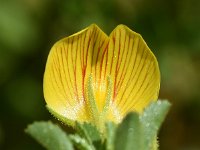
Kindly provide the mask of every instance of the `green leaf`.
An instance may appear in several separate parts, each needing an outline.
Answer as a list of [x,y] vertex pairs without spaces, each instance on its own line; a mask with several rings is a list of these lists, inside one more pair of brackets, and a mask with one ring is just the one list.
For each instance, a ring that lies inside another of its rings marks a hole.
[[147,107],[144,111],[142,115],[140,116],[140,120],[144,129],[145,139],[145,146],[144,150],[148,150],[153,149],[154,146],[155,148],[155,139],[157,136],[158,131],[169,109],[170,105],[171,104],[167,101],[159,101],[161,100],[154,102]]
[[42,121],[43,122],[35,122],[27,127],[25,131],[25,132],[29,134],[48,150],[73,150],[73,149],[72,145],[68,137],[62,129],[58,126],[49,121],[50,122],[46,122]]
[[106,150],[114,150],[114,140],[115,136],[116,126],[115,124],[111,122],[107,122],[106,125]]
[[123,121],[119,126],[117,129],[115,139],[115,150],[143,150],[143,146],[142,141],[144,139],[143,134],[142,127],[139,119],[139,115],[136,113],[129,113]]
[[87,140],[84,138],[83,138],[80,136],[76,134],[75,135],[71,135],[69,136],[71,140],[74,144],[79,150],[95,150],[94,146],[89,144]]

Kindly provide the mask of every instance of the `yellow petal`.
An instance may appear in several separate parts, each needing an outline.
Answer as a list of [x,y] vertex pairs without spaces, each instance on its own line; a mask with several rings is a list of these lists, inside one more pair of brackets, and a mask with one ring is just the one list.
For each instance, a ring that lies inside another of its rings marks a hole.
[[[155,57],[146,44],[140,35],[132,31],[128,28],[126,26],[120,25],[111,33],[109,37],[104,33],[95,25],[92,25],[87,28],[69,37],[62,39],[53,46],[48,57],[44,77],[44,93],[45,99],[49,108],[58,114],[72,120],[91,122],[93,116],[104,111],[105,104],[108,111],[106,119],[116,122],[119,122],[128,112],[133,111],[141,112],[144,107],[150,102],[157,99],[160,81],[160,76],[157,61]],[[94,93],[95,103],[98,111],[97,114],[92,114],[88,101],[87,92],[87,82],[90,76],[92,77],[92,85]],[[107,82],[108,76],[112,83],[113,87],[109,87],[110,84]],[[111,102],[107,104],[106,99],[111,96]]]
[[[107,74],[110,74],[112,79],[114,88],[113,91],[113,100],[111,113],[117,116],[124,117],[128,112],[133,111],[141,112],[151,101],[157,100],[160,84],[160,76],[159,69],[157,61],[155,57],[141,36],[141,35],[132,31],[127,27],[123,25],[119,25],[114,29],[109,38],[110,38],[108,52],[108,57]],[[112,120],[113,116],[111,114],[110,119]]]
[[[99,83],[100,69],[100,62],[102,61],[104,50],[108,43],[108,39],[107,35],[100,30],[96,25],[92,25],[87,28],[69,37],[63,39],[57,42],[52,48],[48,57],[44,77],[44,96],[46,101],[49,108],[55,112],[67,118],[72,120],[85,121],[90,121],[91,115],[86,104],[87,95],[85,89],[86,84],[89,76],[92,74],[94,81],[94,88],[106,88],[106,86],[102,84],[102,85],[98,87],[95,83]],[[95,92],[97,95],[101,93],[101,89],[99,92]],[[102,95],[102,97],[106,94]]]

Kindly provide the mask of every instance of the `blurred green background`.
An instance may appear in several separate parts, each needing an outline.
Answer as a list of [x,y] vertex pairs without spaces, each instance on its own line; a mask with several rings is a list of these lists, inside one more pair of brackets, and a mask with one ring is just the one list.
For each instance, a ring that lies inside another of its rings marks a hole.
[[0,149],[5,150],[27,150],[43,149],[40,145],[24,133],[24,128],[35,120],[48,120],[53,118],[46,109],[42,90],[43,74],[48,53],[52,45],[59,39],[74,33],[84,28],[92,23],[95,23],[108,34],[119,24],[125,24],[135,31],[141,34],[158,59],[162,76],[160,95],[160,99],[168,99],[172,104],[171,109],[161,129],[159,137],[161,150],[200,150],[200,48],[200,0],[99,0],[95,1],[89,0],[26,0],[0,0],[0,107]]

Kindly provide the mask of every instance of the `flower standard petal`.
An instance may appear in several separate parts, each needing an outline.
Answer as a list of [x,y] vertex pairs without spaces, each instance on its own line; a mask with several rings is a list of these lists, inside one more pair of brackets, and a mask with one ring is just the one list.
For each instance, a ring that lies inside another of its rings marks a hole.
[[108,60],[109,64],[107,67],[107,71],[111,78],[113,82],[113,95],[112,104],[113,106],[112,113],[115,114],[117,110],[117,114],[122,116],[120,118],[124,117],[128,112],[133,111],[140,112],[152,101],[157,100],[158,96],[158,93],[160,85],[160,74],[158,65],[157,61],[155,57],[143,39],[140,34],[132,31],[127,27],[123,25],[119,25],[112,32],[109,37],[110,38],[108,52]]
[[108,38],[96,25],[92,25],[87,28],[69,37],[63,39],[57,42],[52,48],[48,57],[44,77],[44,95],[47,105],[50,109],[63,116],[71,120],[83,122],[83,121],[90,122],[91,116],[86,105],[87,98],[85,90],[85,85],[87,82],[89,76],[91,73],[95,80],[93,85],[95,88],[95,82],[97,82],[98,74],[94,71],[98,66],[94,65],[101,60],[102,54],[102,48],[105,48],[106,43]]

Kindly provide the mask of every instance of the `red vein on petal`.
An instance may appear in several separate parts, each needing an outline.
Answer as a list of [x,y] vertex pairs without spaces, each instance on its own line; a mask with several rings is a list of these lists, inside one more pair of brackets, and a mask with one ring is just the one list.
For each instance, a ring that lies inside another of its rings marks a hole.
[[[137,95],[137,97],[141,97],[145,92],[149,86],[149,85],[151,82],[155,72],[155,70],[153,71],[149,80],[145,87],[139,96],[138,95],[138,93],[144,85],[145,81],[147,80],[147,76],[148,76],[151,69],[150,66],[152,63],[151,61],[148,65],[147,69],[148,67],[148,69],[143,80],[143,82],[142,82],[140,87],[137,91],[134,97],[136,98]],[[128,110],[132,109],[133,106],[134,108],[134,104],[132,105],[128,105],[131,107],[126,110]],[[135,106],[139,101],[138,99],[136,103],[135,101]]]
[[[151,99],[155,93],[155,89],[151,88],[155,85],[154,84],[150,84],[147,88],[147,90],[150,90],[149,94],[150,92],[149,96],[145,99],[148,100],[154,100],[152,99]],[[135,106],[140,102],[138,101],[136,102],[135,103],[129,110],[130,112],[131,108],[132,110],[134,106]],[[155,78],[154,80],[151,80],[151,83],[154,82]],[[152,73],[152,77],[153,79],[153,75]],[[145,102],[147,101],[143,101],[143,103]],[[147,92],[146,90],[144,93]]]
[[[71,57],[70,57],[72,61],[71,64],[72,62],[72,67],[73,71],[72,69],[74,75],[73,76],[74,78],[72,87],[74,85],[75,90],[74,91],[75,96],[74,94],[75,97],[74,97],[77,101],[78,97],[77,91],[76,80],[75,67],[75,61],[73,55],[74,41],[74,36],[72,37],[70,42],[72,43],[71,47],[70,51],[71,49]],[[75,52],[76,54],[76,50],[75,48]]]
[[[112,71],[113,60],[114,54],[114,46],[113,48],[112,52],[113,51],[111,64],[110,71],[110,75]],[[114,44],[113,44],[115,47],[115,33],[113,33],[113,38],[112,39]]]
[[104,77],[104,81],[105,79],[107,74],[107,70],[108,60],[108,47],[109,43],[108,43],[105,49],[106,53],[106,58],[105,69],[104,73],[105,71]]
[[81,46],[83,45],[81,45],[83,41],[82,40],[81,36],[78,36],[80,40],[79,45],[80,51],[79,49],[80,55],[80,59],[81,71],[83,70],[83,63],[82,60],[83,62],[82,53],[82,47]]
[[[53,91],[57,91],[57,88],[59,88],[57,81],[55,77],[54,68],[53,64],[52,67],[50,75],[51,79],[54,79],[55,82],[51,82],[52,84],[52,88],[55,90]],[[66,109],[67,108],[66,104],[62,101],[60,101],[63,105]],[[55,87],[54,83],[57,85],[55,89]],[[63,95],[59,95],[57,96],[62,96],[63,98]],[[58,100],[60,100],[59,98]],[[52,78],[52,76],[53,76],[53,77]]]
[[[105,50],[107,46],[106,45],[105,49],[102,49],[104,44],[105,44],[106,39],[105,39],[100,43],[99,44],[98,51],[96,63],[97,65],[98,59],[100,62],[99,71],[99,75],[100,77],[99,82],[101,82],[102,74],[102,67],[105,53]],[[100,51],[101,53],[101,57],[100,58],[101,60],[99,60],[99,55]],[[97,70],[96,68],[95,70]]]
[[[55,83],[57,85],[57,87],[59,89],[59,91],[62,91],[62,88],[60,88],[60,86],[58,85],[58,81],[56,80],[56,73],[58,74],[57,67],[56,66],[57,66],[54,60],[53,60],[53,65],[52,65],[52,73],[54,77],[52,79],[54,79]],[[63,92],[62,95],[63,97],[65,97],[65,95],[63,95]],[[57,72],[55,73],[55,72]],[[52,83],[53,83],[53,82]]]
[[84,87],[85,83],[85,76],[86,68],[84,60],[85,56],[85,51],[84,53],[85,49],[85,45],[84,47],[86,36],[86,32],[85,35],[83,39],[83,43],[80,44],[83,44],[79,47],[83,47],[83,59],[82,66],[83,64],[82,75],[82,92],[84,100],[85,100],[85,95],[84,97],[85,93],[85,85]]
[[[104,44],[105,39],[102,41],[101,42],[102,38],[102,34],[99,34],[99,37],[98,35],[96,40],[98,40],[99,41],[97,47],[97,51],[95,65],[94,63],[95,67],[95,82],[97,85],[97,91],[100,91],[101,85],[101,67],[100,68],[101,65],[100,63],[100,66],[99,66],[98,61],[100,61],[99,58],[99,53],[102,52],[102,47]],[[99,72],[97,72],[97,66],[98,66],[100,67]],[[98,75],[99,78],[97,78],[97,73]]]
[[[52,85],[56,92],[58,88],[60,90],[58,91],[62,91],[62,87],[61,89],[60,87],[57,80],[56,81],[57,77],[56,79],[56,72],[58,75],[58,69],[57,71],[58,68],[54,60],[53,58],[53,63],[52,67],[51,71],[52,69],[52,75],[55,76],[51,79],[54,79],[55,82],[52,82]],[[60,92],[62,93],[58,92],[58,93],[62,94],[59,96],[65,97],[66,96],[65,93]],[[63,103],[66,108],[66,105],[62,100],[61,103]],[[54,83],[57,85],[56,89],[53,83]]]
[[[154,97],[155,93],[155,89],[153,88],[151,88],[155,85],[152,83],[157,82],[157,78],[153,78],[154,74],[156,71],[155,67],[154,69],[154,72],[152,74],[152,78],[150,79],[154,79],[150,81],[152,82],[149,82],[149,85],[146,90],[147,93],[147,90],[152,89],[148,92],[152,94],[146,99],[149,100],[155,100],[150,98]],[[157,96],[159,91],[158,90],[159,90],[159,86],[157,86],[157,91],[156,92]],[[149,88],[150,89],[148,89],[148,88]]]
[[57,76],[58,75],[60,80],[59,80],[61,84],[62,88],[59,90],[64,92],[63,93],[66,95],[64,86],[63,81],[63,79],[61,75],[61,69],[62,61],[59,59],[61,59],[58,54],[59,52],[58,51],[62,52],[60,51],[62,50],[60,47],[59,51],[57,47],[56,48],[56,55],[58,62],[56,66],[55,64],[55,71],[57,72]]
[[[76,53],[75,56],[75,61],[74,65],[75,63],[74,67],[74,71],[75,83],[76,92],[79,103],[80,101],[78,92],[77,81],[77,71],[76,73],[77,69],[76,71],[77,67],[76,69],[77,59],[78,45],[78,44],[79,43],[74,44],[76,45],[75,52]],[[78,38],[77,37],[77,42],[78,42]],[[74,39],[73,38],[73,40],[74,40]]]
[[[121,51],[120,53],[121,41],[120,43],[121,35],[121,30],[119,30],[119,39],[117,39],[119,44],[118,46],[118,50],[117,55],[118,53],[117,62],[115,68],[115,78],[114,76],[115,80],[114,78],[114,85],[113,83],[114,86],[113,99],[115,99],[117,92],[116,83],[117,81],[118,71],[119,59],[120,55]],[[115,47],[114,50],[115,52]]]
[[[120,70],[123,57],[125,49],[126,41],[126,35],[124,41],[123,41],[121,37],[122,35],[121,36],[122,32],[121,30],[120,34],[119,44],[119,49],[121,49],[122,53],[121,57],[119,57],[119,62],[120,62],[118,66],[117,67],[117,72],[120,73],[118,71]],[[124,46],[122,50],[121,47],[122,49],[122,44],[120,44],[120,43],[124,43]]]
[[[120,62],[121,62],[118,68],[118,71],[116,72],[120,73],[120,71],[119,71],[121,67],[122,62],[124,57],[123,57],[126,50],[127,52],[125,58],[125,59],[124,62],[125,60],[121,73],[121,75],[117,83],[116,84],[116,89],[119,93],[120,88],[119,85],[120,81],[124,82],[122,80],[122,74],[124,73],[124,69],[127,59],[127,54],[129,50],[130,49],[127,50],[125,49],[126,47],[127,36],[125,35],[124,45],[122,50],[122,54]],[[122,40],[121,42],[123,42]],[[129,46],[129,43],[128,44]]]
[[[132,55],[133,50],[132,50],[129,49],[130,43],[130,38],[128,35],[128,49],[126,51],[125,61],[123,66],[121,75],[119,79],[120,79],[117,85],[117,86],[119,92],[121,88],[122,83],[123,84],[125,77],[125,76],[127,72],[127,68],[129,67],[130,63],[130,59]],[[131,56],[130,56],[128,64],[127,63],[127,59],[128,53],[131,51]],[[126,69],[126,71],[123,70],[125,70],[125,66],[127,66]],[[125,49],[125,44],[124,46],[124,51]]]
[[[144,54],[144,50],[145,51],[143,47],[143,52],[140,59],[140,62],[137,68],[133,77],[132,76],[132,81],[134,79],[138,71],[139,67],[141,64],[142,59]],[[124,101],[123,107],[124,106],[125,108],[126,105],[125,104],[133,91],[135,88],[135,86],[133,86],[131,90],[128,95],[128,96]],[[143,62],[142,67],[139,71],[139,74],[138,73],[137,79],[134,84],[135,85],[136,85],[140,76],[138,76],[140,75],[143,68],[145,64],[145,62]],[[146,60],[147,55],[145,58]],[[135,94],[135,93],[134,92],[134,94]],[[133,98],[133,100],[134,100],[134,99]]]
[[[131,63],[130,61],[132,60],[132,57],[131,57],[134,51],[133,48],[134,50],[134,43],[130,49],[132,50],[130,50],[131,52],[128,63],[128,65],[126,65],[126,70],[124,71],[124,75],[121,77],[123,77],[121,81],[123,81],[125,78],[128,71],[128,69]],[[122,86],[123,82],[121,82],[119,86],[120,88]],[[135,66],[135,61],[134,63],[134,65],[132,69],[135,69],[134,68]],[[136,50],[136,55],[137,57],[137,48]],[[136,57],[135,56],[134,62],[135,60],[136,62]],[[129,79],[128,84],[130,80],[130,79],[129,77]],[[131,78],[132,72],[130,76]],[[131,71],[133,72],[134,70]],[[135,42],[134,40],[133,42]],[[130,38],[129,37],[129,39],[130,39]],[[127,84],[127,83],[126,82],[126,84]]]
[[[76,93],[74,93],[75,91],[75,90],[72,83],[70,74],[69,65],[69,59],[68,59],[67,60],[67,68],[70,82],[72,88],[74,95],[76,95]],[[69,56],[67,58],[69,58],[69,57],[72,58],[68,55],[68,51],[67,52],[67,56]],[[67,47],[67,49],[69,49],[68,45],[69,47],[69,44],[68,44]],[[69,39],[67,39],[68,42],[66,42],[69,43]]]
[[[86,63],[85,68],[87,68],[88,58],[89,54],[88,56],[88,52],[89,50],[92,37],[91,34],[92,36],[93,31],[90,31],[89,36],[90,34],[87,46],[86,55]],[[92,71],[92,70],[91,69],[91,71]]]
[[[122,103],[122,100],[124,95],[126,91],[126,90],[130,84],[128,83],[130,83],[133,72],[135,70],[135,66],[138,53],[139,45],[139,41],[137,42],[136,55],[134,61],[133,67],[132,68],[131,73],[125,87],[121,97],[120,99],[120,103],[119,101],[118,106]],[[132,45],[133,47],[132,52],[134,48],[134,44]],[[139,38],[139,40],[140,40],[140,39]],[[131,59],[130,58],[130,60],[131,60]],[[130,63],[129,62],[129,64],[130,64]],[[127,71],[126,70],[126,72],[127,72]]]
[[[65,74],[65,77],[66,77],[65,69],[64,68],[65,66],[64,65],[63,57],[62,57],[64,54],[63,54],[63,51],[62,48],[60,48],[61,49],[60,52],[61,52],[61,56],[62,58],[61,59],[62,60],[61,65],[59,68],[63,68],[63,72]],[[70,106],[71,105],[72,106],[72,104],[70,103],[68,96],[67,96],[67,90],[65,89],[66,87],[64,86],[63,81],[61,80],[62,83],[63,89],[66,96],[68,100]],[[60,72],[60,76],[62,80],[62,77]],[[67,85],[69,85],[67,84]],[[62,67],[61,66],[62,66]],[[65,91],[66,90],[66,91]]]
[[80,85],[81,83],[81,89],[82,87],[81,92],[82,92],[81,95],[81,99],[84,99],[84,85],[83,87],[84,83],[83,81],[84,79],[84,66],[83,61],[84,57],[83,59],[83,54],[82,54],[84,50],[84,47],[82,46],[83,42],[83,39],[81,35],[82,35],[81,33],[80,37],[78,34],[78,38],[79,44],[78,42],[79,48],[79,52],[80,54],[78,59],[80,59],[80,64],[77,64],[81,66],[82,83],[81,81]]
[[[92,50],[92,54],[91,67],[91,72],[92,70],[92,65],[97,65],[95,64],[94,64],[93,60],[94,58],[94,54],[95,48],[97,41],[98,35],[99,35],[97,31],[97,28],[96,28],[93,30],[94,34],[92,32],[92,36],[91,34],[93,41],[92,46],[93,44],[92,48],[93,46]],[[95,73],[94,82],[96,82],[96,71]]]
[[[100,66],[100,75],[101,73],[102,75],[102,69],[105,56],[106,51],[107,53],[106,57],[107,56],[108,56],[108,47],[109,43],[108,42],[105,48],[104,48],[101,61]],[[107,58],[106,60],[104,74],[104,79],[102,80],[105,80],[106,76],[107,66],[108,57],[105,58]],[[100,76],[100,80],[101,78],[101,74]]]
[[[148,73],[150,69],[150,67],[149,67],[151,63],[151,61],[148,65],[148,68],[147,66],[148,70],[146,72],[145,77],[143,79],[142,84],[141,82],[139,89],[138,87],[137,92],[133,93],[135,95],[131,96],[132,99],[136,99],[134,98],[136,97],[138,93],[141,89],[144,84],[144,83],[146,80]],[[137,79],[135,83],[136,85],[138,83],[139,77],[139,76],[143,70],[145,65],[146,65],[145,62],[144,62],[139,74]],[[129,110],[131,106],[133,107],[138,101],[139,100],[135,100],[135,102],[129,105],[128,103],[127,106],[126,110]],[[130,93],[128,97],[130,97],[131,94],[134,89],[135,88],[133,88]],[[148,57],[147,55],[146,57]],[[127,99],[128,101],[128,98]]]
[[[131,74],[130,79],[129,81],[132,81],[137,73],[139,68],[139,66],[141,65],[138,65],[136,69],[134,74]],[[142,53],[142,55],[138,58],[140,58],[140,62],[138,63],[140,64],[144,53],[144,47]],[[134,72],[136,60],[138,57],[137,58],[138,52],[136,56],[135,55],[135,60],[133,70]],[[127,89],[130,85],[131,87],[131,84],[127,84]],[[140,45],[139,43],[138,46]],[[138,48],[139,50],[139,47]],[[128,82],[128,83],[129,83],[130,82]]]
[[[96,76],[97,69],[97,65],[99,58],[99,54],[103,45],[105,40],[102,42],[100,41],[102,40],[99,40],[98,49],[97,56],[95,64],[95,78]],[[101,79],[101,70],[100,72],[100,78],[99,83]],[[102,39],[102,35],[101,34],[100,39]],[[98,85],[99,85],[99,84],[98,83]]]
[[[73,98],[73,96],[70,89],[69,85],[68,81],[69,83],[68,78],[65,68],[64,70],[65,74],[66,82],[68,89],[68,90],[70,94],[72,100]],[[68,52],[67,54],[68,48],[67,49],[65,43],[63,43],[63,46],[65,50],[65,59],[67,63],[68,59],[68,54],[67,56]],[[66,68],[69,66],[65,66]]]
[[[67,83],[67,78],[65,70],[66,65],[65,67],[64,64],[64,56],[62,48],[61,47],[61,51],[62,63],[62,67],[63,71],[66,81],[67,87],[65,87],[66,89],[65,88],[66,91],[64,92],[67,92],[67,88],[69,88],[68,81]],[[70,91],[69,90],[71,98],[72,100],[72,96]],[[63,45],[64,50],[65,50],[64,46],[64,42]],[[65,58],[66,58],[66,57],[65,56]],[[64,78],[64,77],[63,76],[63,78]],[[64,85],[63,86],[64,88]],[[66,94],[67,96],[67,93]]]

